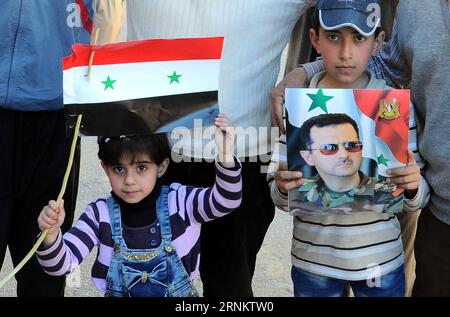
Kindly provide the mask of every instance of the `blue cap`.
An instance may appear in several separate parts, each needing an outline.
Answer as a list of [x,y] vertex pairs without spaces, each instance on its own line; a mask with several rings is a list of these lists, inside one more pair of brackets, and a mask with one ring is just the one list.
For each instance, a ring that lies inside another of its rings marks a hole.
[[380,0],[319,0],[316,7],[319,12],[319,18],[321,26],[324,30],[330,31],[345,27],[351,27],[357,30],[362,35],[367,36],[371,36],[380,25]]

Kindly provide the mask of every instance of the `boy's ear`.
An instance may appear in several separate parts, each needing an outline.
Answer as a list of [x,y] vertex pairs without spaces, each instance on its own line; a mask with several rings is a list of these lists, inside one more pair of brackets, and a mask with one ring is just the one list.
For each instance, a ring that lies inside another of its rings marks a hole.
[[163,162],[160,162],[162,163],[158,165],[158,177],[162,177],[166,171],[169,165],[169,158],[165,158]]
[[316,50],[318,54],[321,54],[319,40],[319,36],[313,28],[310,28],[309,30],[310,40],[312,44],[312,45]]
[[106,164],[102,161],[100,161],[101,165],[105,172],[106,172],[107,168]]
[[314,163],[311,157],[311,152],[307,150],[302,150],[301,149],[300,154],[305,161],[309,166],[314,166]]
[[380,51],[383,46],[385,38],[385,33],[386,32],[382,31],[378,34],[379,35],[375,37],[373,50],[372,53],[373,56],[377,55]]

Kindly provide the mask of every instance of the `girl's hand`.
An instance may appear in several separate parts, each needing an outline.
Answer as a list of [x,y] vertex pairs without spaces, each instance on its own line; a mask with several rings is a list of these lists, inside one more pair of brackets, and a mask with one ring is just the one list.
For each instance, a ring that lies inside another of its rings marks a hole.
[[38,224],[41,231],[48,229],[48,233],[43,242],[44,246],[49,246],[53,244],[58,236],[59,230],[65,218],[64,201],[62,200],[58,210],[55,200],[50,200],[48,205],[44,207],[40,214],[38,218]]
[[233,154],[234,150],[234,146],[236,139],[236,133],[235,129],[232,125],[229,120],[224,114],[220,113],[215,119],[215,124],[216,128],[215,135],[215,141],[217,146],[219,161],[225,166],[230,167],[234,167],[234,158]]

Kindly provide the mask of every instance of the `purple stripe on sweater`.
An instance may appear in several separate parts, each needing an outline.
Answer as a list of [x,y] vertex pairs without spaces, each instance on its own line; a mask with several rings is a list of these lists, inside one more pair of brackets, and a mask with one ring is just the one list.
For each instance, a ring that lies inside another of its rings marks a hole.
[[220,195],[213,195],[212,198],[212,205],[214,209],[222,213],[229,213],[240,205],[241,201],[240,199],[234,200],[230,200]]
[[213,190],[213,188],[207,188],[205,192],[203,198],[203,200],[199,201],[202,203],[203,207],[203,209],[206,215],[208,220],[205,219],[205,221],[211,220],[215,219],[219,217],[219,215],[215,215],[212,210],[211,198],[211,194]]
[[65,255],[65,260],[60,270],[55,272],[51,273],[48,272],[48,274],[56,276],[62,276],[67,274],[70,273],[71,268],[76,268],[78,265],[75,260],[71,258],[70,254],[66,252]]
[[[193,196],[190,194],[196,189],[192,186],[185,186],[185,193],[186,191],[183,207],[184,205],[184,210],[180,210],[179,213],[184,211],[184,215],[186,215],[186,211],[191,207],[188,207],[193,205],[189,202],[189,197]],[[186,225],[189,225],[189,217],[186,217],[187,221]]]
[[[182,211],[180,209],[180,212],[184,219],[187,226],[194,225],[196,225],[200,219],[196,219],[194,214],[193,211],[197,209],[198,209],[198,203],[197,199],[199,191],[195,188],[193,186],[193,189],[187,197],[185,197],[186,202],[185,207],[186,205],[186,209]],[[198,213],[197,216],[199,216]]]
[[[79,236],[75,234],[77,232],[78,228],[74,227],[68,231],[64,236],[64,239],[66,243],[72,243],[76,248],[79,252],[81,256],[81,262],[83,258],[87,256],[90,252],[91,249],[89,249],[87,244],[82,240],[81,240]],[[77,258],[79,259],[78,255]]]
[[[90,207],[93,212],[95,220],[98,224],[100,221],[100,215],[99,208],[97,206],[97,202],[93,202],[89,204],[88,208]],[[89,210],[84,211],[87,213],[89,213]]]
[[198,255],[200,252],[200,239],[196,239],[195,243],[186,255],[180,257],[183,264],[186,269],[187,274],[191,277],[192,277],[192,273],[195,272],[198,267],[197,258],[198,260]]
[[99,211],[99,218],[98,222],[100,223],[104,222],[105,223],[110,223],[110,219],[107,205],[105,200],[98,200],[97,206]]
[[[94,242],[87,232],[81,230],[83,229],[80,222],[77,222],[77,227],[73,227],[70,231],[71,234],[77,237],[80,241],[82,243],[86,246],[87,252],[86,254],[88,254],[96,244],[96,241]],[[83,251],[82,254],[84,255]]]
[[[51,250],[50,248],[45,250],[43,250],[37,253],[39,257],[40,260],[45,261],[53,259],[58,256],[59,253],[61,253],[61,248],[62,250],[63,244],[62,245],[61,240],[60,236],[62,236],[61,232],[60,232],[58,237],[54,244],[53,244]],[[48,253],[44,253],[49,251],[48,250],[50,250],[52,251]]]
[[218,169],[216,169],[216,177],[221,179],[229,183],[239,183],[241,179],[242,178],[238,175],[239,176],[231,176]]
[[228,200],[240,200],[242,195],[241,191],[239,190],[234,192],[228,190],[230,186],[225,186],[222,184],[216,183],[215,188],[220,196],[227,199]]
[[98,240],[99,236],[98,223],[90,217],[87,213],[84,213],[80,216],[79,221],[80,225],[79,226],[80,229],[85,231],[90,235],[97,238],[95,239]]
[[218,178],[216,180],[216,185],[218,185],[222,188],[230,192],[236,193],[241,192],[242,188],[242,182],[232,184],[224,181]]
[[[62,240],[62,234],[61,230],[59,230],[57,238],[51,246],[45,247],[42,244],[39,248],[37,252],[38,255],[48,255],[48,254],[53,252],[56,248],[57,249]],[[39,238],[42,233],[39,233],[38,236]]]
[[198,226],[191,226],[187,228],[186,229],[183,235],[179,236],[178,238],[173,240],[173,242],[177,250],[177,252],[180,257],[180,258],[184,256],[189,253],[191,249],[199,239],[200,237],[200,225],[196,225]]
[[76,245],[71,242],[67,240],[65,240],[65,242],[67,246],[70,250],[72,254],[76,257],[78,263],[81,263],[83,259],[82,255],[80,251],[77,247],[77,245]]
[[205,193],[205,191],[200,190],[196,190],[194,193],[192,200],[192,208],[185,212],[193,213],[192,214],[196,222],[197,223],[201,223],[205,222],[205,219],[208,219],[202,208],[199,207],[199,202],[201,202]]
[[211,209],[213,213],[216,217],[220,217],[232,211],[234,209],[230,209],[220,205],[220,204],[217,203],[216,199],[216,195],[212,195],[209,200],[209,203],[211,207]]
[[224,167],[219,164],[221,163],[215,162],[215,164],[216,174],[218,170],[220,173],[228,175],[232,177],[240,177],[241,175],[241,170],[242,166],[240,162],[237,162],[238,168],[236,168],[236,166],[230,169]]
[[109,266],[109,265],[111,261],[113,252],[113,248],[105,245],[101,245],[101,250],[99,247],[99,251],[97,257],[98,262],[105,265]]
[[101,279],[92,277],[93,284],[95,285],[96,289],[104,293],[106,293],[106,279]]
[[64,253],[63,256],[56,264],[49,267],[46,267],[45,270],[48,273],[55,273],[62,270],[64,272],[68,271],[66,270],[64,265],[66,261],[66,259],[67,253]]
[[[48,249],[44,251],[41,251],[37,252],[38,258],[38,260],[41,266],[45,269],[57,265],[63,257],[66,252],[65,248],[63,246],[63,242],[61,232],[60,233],[57,239],[53,245]],[[49,258],[43,259],[42,255],[48,255],[44,253],[48,251],[48,250],[52,250],[51,252],[54,256],[53,258]],[[55,250],[59,250],[58,252],[54,252]]]

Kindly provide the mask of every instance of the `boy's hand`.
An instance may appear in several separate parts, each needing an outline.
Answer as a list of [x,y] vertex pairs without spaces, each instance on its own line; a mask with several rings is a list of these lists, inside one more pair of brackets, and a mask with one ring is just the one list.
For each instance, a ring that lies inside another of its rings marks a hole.
[[40,214],[38,218],[38,224],[41,231],[48,229],[48,232],[44,240],[44,246],[48,246],[53,244],[57,237],[59,232],[59,227],[60,229],[65,217],[64,202],[62,199],[59,209],[57,208],[56,201],[50,200],[48,205],[44,207]]
[[274,176],[275,181],[278,188],[282,193],[287,194],[289,190],[302,185],[305,183],[305,179],[302,177],[302,173],[299,171],[287,171],[287,163],[283,162],[280,162],[277,171]]
[[287,74],[281,82],[276,86],[272,90],[270,94],[270,100],[271,104],[270,106],[272,122],[272,126],[280,128],[281,133],[285,133],[283,122],[283,111],[285,88],[290,87],[297,88],[301,88],[306,87],[308,83],[307,78],[306,72],[303,67],[298,67]]
[[392,176],[387,178],[387,182],[396,184],[397,185],[405,190],[405,197],[409,199],[414,198],[418,190],[421,178],[420,169],[417,165],[415,160],[414,155],[409,149],[408,151],[408,161],[405,167],[394,168],[388,170],[388,174]]
[[236,139],[236,133],[235,129],[232,125],[229,120],[224,114],[220,113],[215,119],[215,124],[216,128],[215,135],[215,141],[217,146],[218,152],[219,160],[224,166],[229,167],[234,167],[234,158],[233,154],[234,150],[234,146]]

